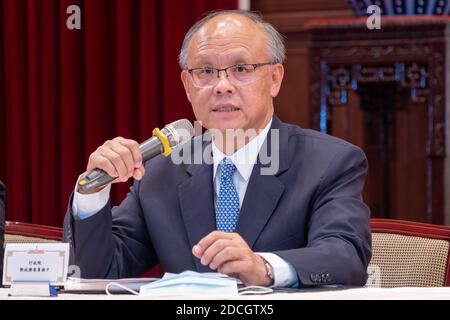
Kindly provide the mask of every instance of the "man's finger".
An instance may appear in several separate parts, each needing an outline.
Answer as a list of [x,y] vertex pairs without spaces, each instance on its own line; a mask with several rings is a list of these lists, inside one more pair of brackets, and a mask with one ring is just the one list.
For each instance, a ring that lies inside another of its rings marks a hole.
[[224,250],[229,250],[226,248],[233,246],[232,240],[228,239],[224,239],[222,238],[217,240],[208,247],[202,254],[200,262],[204,265],[209,265],[216,255],[220,252]]
[[109,160],[115,168],[117,173],[119,177],[122,182],[124,178],[126,178],[128,174],[126,166],[121,156],[120,155],[109,148],[105,147],[101,147],[100,150],[100,155],[101,155]]
[[141,180],[145,173],[145,169],[144,166],[142,166],[134,170],[133,174],[133,178],[137,180]]
[[209,267],[214,270],[215,270],[222,267],[222,265],[228,262],[233,261],[242,260],[242,256],[245,251],[238,247],[228,246],[223,249],[217,253],[209,264]]
[[139,145],[136,141],[128,139],[122,139],[118,142],[128,148],[131,151],[134,163],[134,168],[138,168],[142,166],[142,160],[143,162],[141,151],[139,147]]
[[134,171],[135,166],[135,162],[132,155],[131,150],[126,147],[118,142],[116,142],[111,144],[110,148],[115,152],[121,156],[122,160],[126,167],[128,175]]
[[244,266],[245,262],[238,260],[234,260],[225,263],[217,270],[219,273],[226,274],[226,275],[238,278],[240,273],[244,270]]
[[217,240],[220,239],[232,239],[234,238],[234,234],[218,231],[214,231],[209,234],[203,238],[194,246],[192,251],[194,255],[198,258],[200,258],[208,247]]
[[116,169],[109,159],[105,157],[98,153],[94,153],[96,154],[92,154],[89,163],[92,164],[88,166],[87,171],[88,172],[96,168],[102,169],[104,171],[109,175],[112,177],[118,177],[119,175]]

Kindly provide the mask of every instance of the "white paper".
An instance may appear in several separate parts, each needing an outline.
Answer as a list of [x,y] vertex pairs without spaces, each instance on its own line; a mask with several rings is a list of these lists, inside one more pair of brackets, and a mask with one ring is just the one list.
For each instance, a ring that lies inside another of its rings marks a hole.
[[48,282],[53,285],[58,286],[64,285],[67,275],[69,256],[69,243],[15,243],[13,244],[6,244],[4,258],[3,285],[10,285],[14,282]]

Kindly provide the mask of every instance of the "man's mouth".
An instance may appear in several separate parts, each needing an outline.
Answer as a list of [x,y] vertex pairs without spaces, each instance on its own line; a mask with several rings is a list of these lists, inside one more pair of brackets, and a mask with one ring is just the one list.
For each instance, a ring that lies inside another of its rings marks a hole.
[[214,112],[228,112],[239,111],[240,109],[240,108],[233,105],[227,104],[223,105],[218,105],[213,107],[212,110]]

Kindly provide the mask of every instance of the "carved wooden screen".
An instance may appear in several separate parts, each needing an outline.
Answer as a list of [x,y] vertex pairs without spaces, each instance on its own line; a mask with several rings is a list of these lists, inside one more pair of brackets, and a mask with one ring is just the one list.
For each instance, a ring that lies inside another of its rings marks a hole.
[[364,192],[364,199],[371,209],[373,217],[394,218],[430,222],[440,224],[444,223],[445,109],[445,88],[447,43],[446,36],[450,18],[383,18],[381,30],[367,30],[364,19],[319,20],[311,22],[308,27],[311,36],[310,49],[311,82],[310,101],[312,127],[345,139],[363,148],[369,160],[369,174]]

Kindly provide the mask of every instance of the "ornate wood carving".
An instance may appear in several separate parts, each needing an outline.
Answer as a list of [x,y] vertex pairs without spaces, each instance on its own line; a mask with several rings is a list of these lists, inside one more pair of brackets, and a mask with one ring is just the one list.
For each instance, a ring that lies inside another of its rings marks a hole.
[[365,90],[366,86],[389,84],[395,86],[395,91],[393,104],[395,108],[426,104],[428,121],[426,149],[427,164],[428,194],[427,213],[429,222],[443,223],[444,209],[443,160],[446,154],[445,141],[445,79],[446,51],[446,31],[450,23],[450,18],[431,19],[427,17],[414,19],[388,19],[382,23],[382,31],[370,31],[365,26],[365,20],[358,19],[320,20],[310,22],[307,28],[310,33],[310,60],[311,66],[310,107],[312,126],[324,132],[330,132],[333,108],[347,106],[350,91],[359,93],[363,100],[365,94],[372,92]]

